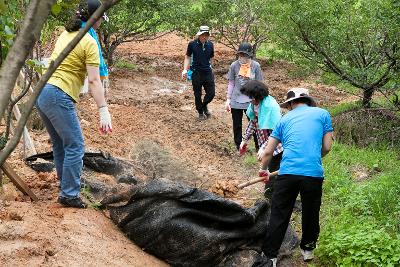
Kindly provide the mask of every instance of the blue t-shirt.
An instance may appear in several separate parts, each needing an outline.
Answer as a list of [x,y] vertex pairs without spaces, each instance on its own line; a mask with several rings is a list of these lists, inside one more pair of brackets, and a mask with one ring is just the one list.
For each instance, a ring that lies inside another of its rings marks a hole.
[[316,107],[299,106],[284,115],[278,123],[271,136],[277,139],[281,142],[284,149],[283,156],[280,166],[279,175],[286,174],[308,176],[323,179],[324,174],[322,164],[322,158],[321,154],[322,148],[322,139],[325,134],[333,131],[329,112],[323,109]]
[[214,57],[214,47],[212,42],[210,41],[206,41],[203,45],[197,38],[196,40],[189,42],[187,49],[186,55],[190,57],[192,57],[191,69],[194,71],[208,72],[212,72],[211,71],[210,59]]

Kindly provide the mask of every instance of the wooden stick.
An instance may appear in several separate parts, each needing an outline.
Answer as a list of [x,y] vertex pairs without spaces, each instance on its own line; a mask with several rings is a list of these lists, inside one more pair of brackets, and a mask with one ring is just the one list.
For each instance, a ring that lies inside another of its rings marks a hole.
[[[23,132],[23,136],[24,152],[24,157],[26,158],[32,155],[38,154],[37,153],[32,138],[31,138],[27,128],[25,125]],[[21,114],[18,105],[16,104],[13,108],[13,112],[18,122],[19,118],[20,120]]]
[[[266,178],[264,177],[259,177],[254,179],[253,179],[249,181],[238,185],[237,187],[240,189],[241,189],[250,185],[263,181]],[[269,177],[273,177],[278,175],[278,171],[273,171],[275,172],[270,173]]]
[[28,186],[17,174],[10,165],[6,162],[5,161],[1,167],[1,170],[5,173],[17,188],[26,195],[27,195],[34,201],[38,201],[38,199],[36,195],[32,192]]

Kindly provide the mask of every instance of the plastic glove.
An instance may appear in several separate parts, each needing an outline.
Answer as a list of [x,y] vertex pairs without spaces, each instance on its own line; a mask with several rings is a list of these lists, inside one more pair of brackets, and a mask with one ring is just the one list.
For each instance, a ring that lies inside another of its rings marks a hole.
[[231,99],[227,99],[225,103],[225,109],[228,113],[229,112],[231,111],[230,100]]
[[263,182],[266,183],[269,181],[269,177],[270,173],[267,168],[267,170],[260,169],[258,174],[260,178],[261,177],[265,177],[264,178]]
[[181,76],[183,80],[186,80],[187,74],[188,71],[186,69],[182,71]]
[[105,106],[100,108],[99,107],[100,123],[100,131],[103,133],[113,132],[112,131],[111,117],[107,106]]
[[240,145],[239,152],[239,153],[241,156],[245,154],[247,150],[248,146],[247,142],[246,141],[242,141]]

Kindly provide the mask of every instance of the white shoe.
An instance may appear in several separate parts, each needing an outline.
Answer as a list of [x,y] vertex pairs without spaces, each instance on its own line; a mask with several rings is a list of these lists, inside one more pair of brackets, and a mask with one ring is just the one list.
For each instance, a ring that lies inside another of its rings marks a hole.
[[303,257],[303,260],[307,262],[307,261],[311,261],[314,257],[313,252],[312,250],[306,250],[300,249],[300,251]]
[[277,258],[274,258],[269,260],[273,261],[272,262],[272,266],[275,267],[277,266]]

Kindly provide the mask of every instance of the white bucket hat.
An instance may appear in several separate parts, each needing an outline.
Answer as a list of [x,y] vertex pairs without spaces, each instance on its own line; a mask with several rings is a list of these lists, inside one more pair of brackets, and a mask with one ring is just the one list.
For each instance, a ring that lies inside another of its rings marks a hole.
[[201,34],[206,33],[210,34],[210,31],[208,26],[201,26],[200,25],[199,30],[196,35],[196,36],[200,36]]
[[310,106],[315,107],[316,105],[316,104],[315,100],[311,97],[309,95],[309,90],[304,88],[292,88],[288,91],[286,101],[280,104],[280,105],[282,108],[286,108],[289,106],[289,102],[290,102],[296,99],[304,98],[309,100],[310,102]]

